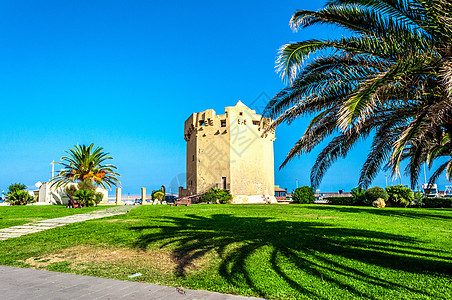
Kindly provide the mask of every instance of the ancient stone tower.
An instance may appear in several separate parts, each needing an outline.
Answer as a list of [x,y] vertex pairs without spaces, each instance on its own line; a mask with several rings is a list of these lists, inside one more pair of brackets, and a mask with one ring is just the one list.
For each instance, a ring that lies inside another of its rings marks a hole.
[[210,187],[217,187],[221,189],[229,189],[234,196],[233,203],[255,203],[276,202],[274,195],[274,167],[273,144],[275,138],[274,131],[266,133],[263,137],[264,128],[270,124],[271,120],[267,118],[263,118],[240,101],[234,107],[225,107],[225,114],[217,116],[213,109],[193,114],[186,120],[184,133],[187,144],[187,174],[186,183],[188,188],[180,192],[190,195],[206,192]]

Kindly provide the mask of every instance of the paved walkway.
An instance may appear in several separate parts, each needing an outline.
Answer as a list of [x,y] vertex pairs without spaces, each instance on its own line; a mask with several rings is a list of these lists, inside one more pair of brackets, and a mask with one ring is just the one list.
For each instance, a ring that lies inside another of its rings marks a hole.
[[224,294],[200,290],[193,290],[162,286],[153,284],[128,281],[124,281],[93,277],[40,270],[16,268],[14,267],[0,266],[0,299],[33,299],[37,300],[64,299],[90,300],[99,299],[176,299],[192,300],[197,299],[220,300],[231,300],[260,299],[247,297]]
[[8,239],[38,232],[62,226],[73,223],[89,220],[107,217],[124,214],[131,210],[135,206],[117,206],[101,210],[95,211],[87,213],[79,214],[57,218],[38,221],[37,222],[1,229],[0,230],[0,241]]

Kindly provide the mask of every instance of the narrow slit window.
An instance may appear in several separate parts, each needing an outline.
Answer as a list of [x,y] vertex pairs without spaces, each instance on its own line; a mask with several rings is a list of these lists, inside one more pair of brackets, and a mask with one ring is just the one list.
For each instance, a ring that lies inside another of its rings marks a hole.
[[221,127],[226,127],[226,120],[221,120]]

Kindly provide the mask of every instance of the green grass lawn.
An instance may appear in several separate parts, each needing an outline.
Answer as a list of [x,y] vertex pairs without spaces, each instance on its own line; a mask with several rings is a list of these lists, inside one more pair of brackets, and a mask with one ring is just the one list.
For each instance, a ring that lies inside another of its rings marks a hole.
[[0,229],[24,224],[41,220],[61,217],[76,214],[84,213],[89,212],[100,209],[105,209],[106,206],[91,207],[78,209],[68,209],[64,206],[59,206],[55,205],[51,206],[42,206],[29,205],[25,206],[0,206]]
[[277,299],[452,299],[452,209],[419,209],[350,207],[338,206],[306,205],[196,205],[190,207],[146,206],[137,207],[125,215],[75,224],[0,242],[0,264],[36,268],[121,279],[126,280],[127,276],[138,272],[144,274],[132,280]]

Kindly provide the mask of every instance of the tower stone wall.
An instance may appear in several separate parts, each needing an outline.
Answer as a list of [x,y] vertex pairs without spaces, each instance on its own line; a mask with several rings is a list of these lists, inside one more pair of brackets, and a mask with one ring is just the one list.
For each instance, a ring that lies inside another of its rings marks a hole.
[[240,101],[234,106],[225,108],[225,113],[218,116],[212,108],[198,113],[194,113],[185,121],[184,137],[187,143],[187,177],[186,181],[188,195],[203,193],[213,186],[222,189],[229,189],[234,197],[233,203],[256,203],[275,202],[274,193],[274,167],[273,144],[275,137],[274,131],[266,133],[263,137],[264,129],[270,124],[271,120],[267,118],[263,118]]

